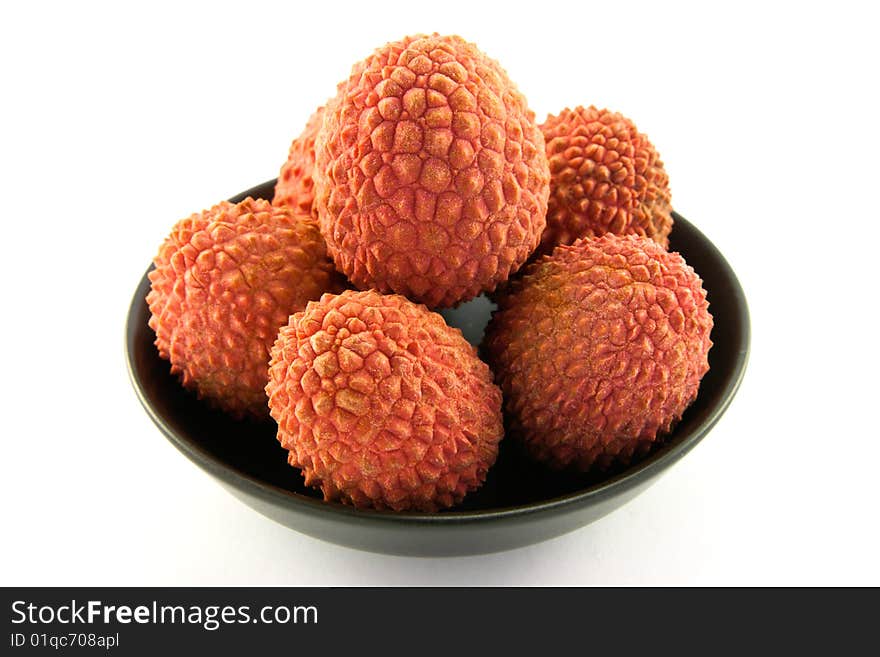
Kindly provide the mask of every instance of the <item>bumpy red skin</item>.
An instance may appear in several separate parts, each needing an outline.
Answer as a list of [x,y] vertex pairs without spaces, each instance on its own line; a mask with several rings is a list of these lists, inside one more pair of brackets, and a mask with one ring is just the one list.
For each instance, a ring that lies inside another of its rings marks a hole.
[[556,245],[573,243],[578,238],[600,236],[607,233],[622,235],[630,234],[648,237],[667,249],[673,220],[668,176],[656,150],[644,134],[639,133],[634,124],[621,114],[592,107],[587,108],[565,109],[558,116],[550,115],[542,126],[551,173],[551,191],[549,200],[547,223],[538,252],[544,254],[551,252]]
[[399,293],[431,307],[448,307],[493,289],[519,267],[536,248],[545,224],[550,175],[541,133],[525,100],[498,64],[460,37],[414,36],[385,46],[355,66],[348,81],[340,85],[316,141],[315,200],[322,232],[337,266],[358,287]]
[[303,131],[291,144],[286,162],[281,168],[277,182],[272,203],[276,206],[288,206],[301,213],[317,217],[317,213],[314,209],[314,193],[313,172],[315,164],[315,139],[322,123],[324,111],[323,105],[313,113]]
[[146,298],[152,314],[149,325],[156,333],[156,345],[162,358],[170,360],[172,373],[180,375],[184,387],[195,390],[198,396],[235,417],[268,418],[268,407],[264,389],[268,378],[269,349],[288,317],[325,292],[343,289],[316,225],[308,215],[297,215],[286,209],[272,207],[267,201],[247,199],[238,204],[223,202],[177,223],[154,259],[155,269],[150,272],[151,290]]
[[490,371],[458,330],[448,327],[441,316],[400,296],[350,290],[338,295],[326,295],[289,319],[273,348],[267,391],[272,416],[278,423],[278,439],[289,452],[289,464],[302,469],[306,484],[322,488],[326,501],[335,500],[365,508],[431,512],[458,504],[468,492],[479,487],[496,458],[503,433],[500,390],[493,383]]
[[630,463],[634,456],[646,453],[660,436],[670,431],[697,395],[700,379],[707,372],[713,322],[700,278],[678,253],[669,253],[648,238],[608,235],[576,241],[572,246],[561,246],[527,267],[523,277],[513,282],[499,300],[499,308],[487,328],[486,343],[491,364],[505,396],[505,407],[513,427],[533,457],[555,468],[570,468],[582,471]]

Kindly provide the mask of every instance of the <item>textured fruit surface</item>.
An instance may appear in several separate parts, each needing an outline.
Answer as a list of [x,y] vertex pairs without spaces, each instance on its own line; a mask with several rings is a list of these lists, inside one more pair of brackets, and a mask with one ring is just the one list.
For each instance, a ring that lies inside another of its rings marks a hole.
[[579,238],[600,236],[606,233],[622,235],[631,234],[648,237],[666,248],[673,221],[668,176],[656,150],[644,134],[639,133],[634,124],[622,114],[592,107],[587,108],[565,109],[557,116],[550,115],[542,126],[551,172],[551,190],[548,207],[547,225],[541,240],[540,253],[549,253],[557,244],[570,244]]
[[146,298],[152,315],[148,325],[156,332],[156,344],[162,358],[170,360],[172,373],[179,374],[185,387],[194,389],[200,397],[235,416],[268,417],[268,407],[264,389],[268,378],[269,351],[280,327],[286,324],[290,314],[302,309],[309,300],[319,298],[323,292],[342,290],[340,279],[326,253],[325,245],[315,224],[308,215],[297,215],[285,208],[274,208],[268,201],[247,199],[238,204],[224,202],[178,222],[154,259],[155,269],[149,273],[152,289]]
[[301,213],[316,216],[314,209],[314,195],[313,172],[315,164],[315,139],[323,121],[324,107],[319,107],[310,118],[302,133],[291,144],[286,162],[281,169],[276,184],[272,204],[278,206],[286,205]]
[[700,381],[707,370],[712,320],[700,278],[678,253],[669,253],[648,238],[609,235],[580,240],[532,263],[498,300],[499,306],[487,329],[486,345],[493,369],[505,395],[505,408],[516,434],[522,438],[533,457],[557,468],[571,467],[581,470],[629,463],[634,456],[646,453],[657,438],[670,431],[697,394]]
[[375,291],[347,291],[339,295],[327,294],[290,318],[273,347],[267,390],[272,417],[279,423],[278,439],[289,452],[289,463],[302,469],[306,484],[322,488],[325,499],[379,509],[434,511],[459,503],[467,492],[479,487],[496,458],[503,433],[500,390],[493,384],[491,373],[459,331],[446,325],[441,316],[398,295],[383,295]]
[[384,46],[356,66],[331,103],[316,142],[315,200],[322,232],[337,266],[357,287],[399,293],[431,307],[451,306],[495,288],[526,260],[538,243],[546,222],[549,171],[541,132],[525,100],[499,65],[460,37],[414,36]]

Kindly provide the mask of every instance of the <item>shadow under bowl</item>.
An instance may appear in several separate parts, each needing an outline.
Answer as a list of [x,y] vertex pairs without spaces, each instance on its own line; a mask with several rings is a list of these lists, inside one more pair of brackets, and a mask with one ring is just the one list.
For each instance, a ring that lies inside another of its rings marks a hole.
[[[591,523],[633,499],[702,440],[728,407],[741,382],[747,362],[750,337],[749,315],[744,293],[732,269],[711,242],[683,217],[674,213],[674,228],[670,237],[670,250],[679,251],[702,278],[714,320],[713,346],[709,354],[710,369],[701,382],[699,395],[670,435],[647,456],[627,468],[595,475],[576,475],[551,472],[527,460],[515,441],[502,441],[499,457],[482,487],[454,509],[435,514],[357,510],[341,504],[323,502],[319,492],[305,487],[299,471],[287,465],[286,452],[277,442],[275,422],[236,421],[202,403],[170,374],[168,362],[159,357],[148,322],[150,315],[145,299],[150,286],[146,272],[134,293],[127,319],[125,352],[131,381],[145,410],[163,434],[181,452],[247,505],[288,527],[317,538],[358,549],[400,555],[439,556],[488,553],[520,547],[555,537]],[[461,328],[470,341],[477,345],[494,306],[487,298],[481,297],[442,313],[449,324]],[[274,179],[230,198],[234,203],[248,197],[272,199]]]

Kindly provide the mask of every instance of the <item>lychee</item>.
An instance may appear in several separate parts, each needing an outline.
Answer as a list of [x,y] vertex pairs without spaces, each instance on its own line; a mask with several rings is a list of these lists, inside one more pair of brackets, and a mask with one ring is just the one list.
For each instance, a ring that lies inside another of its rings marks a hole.
[[458,329],[450,328],[438,314],[399,295],[383,295],[375,291],[348,291],[338,295],[326,294],[289,319],[273,348],[267,391],[272,416],[278,423],[278,440],[289,452],[289,464],[302,469],[306,484],[322,488],[325,499],[378,509],[434,511],[459,503],[466,494],[480,486],[497,455],[503,433],[500,390],[493,384],[491,373]]
[[286,205],[302,213],[317,216],[314,210],[314,195],[313,172],[315,164],[315,139],[323,121],[324,106],[317,109],[309,119],[302,133],[292,141],[286,161],[280,171],[276,184],[272,204],[278,206]]
[[570,244],[579,238],[600,236],[606,233],[622,235],[629,234],[649,237],[666,249],[673,221],[668,176],[656,150],[646,136],[638,131],[632,121],[618,113],[592,107],[586,108],[564,109],[558,116],[550,115],[542,126],[551,173],[551,189],[548,207],[547,226],[542,236],[538,253],[549,253],[557,244]]
[[415,36],[385,45],[355,67],[327,108],[324,122],[316,140],[315,199],[321,229],[337,267],[358,287],[399,293],[431,307],[447,307],[494,289],[524,262],[537,245],[544,227],[549,187],[549,171],[541,133],[525,100],[498,63],[458,36]]
[[319,298],[322,293],[343,289],[316,225],[309,217],[284,208],[272,207],[268,201],[248,198],[236,205],[225,201],[177,223],[154,259],[155,269],[150,272],[151,290],[146,298],[152,315],[148,325],[156,332],[156,345],[162,358],[170,360],[172,373],[179,374],[185,387],[194,389],[199,397],[237,417],[268,417],[268,407],[264,389],[268,378],[269,349],[291,313],[301,310],[309,300]]
[[514,434],[521,437],[532,457],[553,467],[586,470],[630,463],[633,457],[646,453],[661,436],[669,431],[696,397],[702,376],[707,372],[713,322],[700,278],[679,254],[666,252],[658,243],[642,237],[608,235],[580,240],[569,246],[561,246],[528,266],[522,277],[512,282],[498,299],[499,307],[487,328],[486,344],[490,362],[505,396],[505,406]]

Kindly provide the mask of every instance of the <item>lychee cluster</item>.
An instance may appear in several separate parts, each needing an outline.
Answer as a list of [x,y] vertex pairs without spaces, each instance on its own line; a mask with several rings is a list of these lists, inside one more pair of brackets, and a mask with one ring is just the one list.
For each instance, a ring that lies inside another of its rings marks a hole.
[[[497,456],[506,424],[512,437],[543,465],[584,471],[631,463],[669,432],[695,397],[708,365],[712,320],[700,279],[678,254],[666,252],[672,221],[668,176],[653,145],[622,115],[595,107],[567,109],[539,125],[525,98],[498,63],[458,36],[414,35],[383,46],[356,65],[291,144],[271,199],[220,204],[177,223],[155,258],[148,301],[158,350],[185,387],[233,417],[272,417],[291,464],[329,500],[378,510],[434,512],[454,506],[482,485]],[[483,293],[494,293],[499,308],[486,330],[484,363],[473,346],[435,310],[463,303]]]

